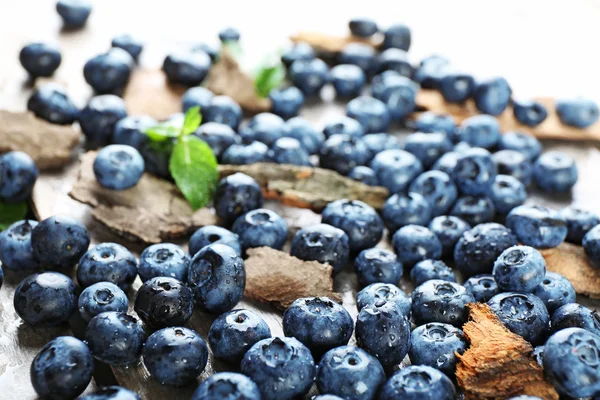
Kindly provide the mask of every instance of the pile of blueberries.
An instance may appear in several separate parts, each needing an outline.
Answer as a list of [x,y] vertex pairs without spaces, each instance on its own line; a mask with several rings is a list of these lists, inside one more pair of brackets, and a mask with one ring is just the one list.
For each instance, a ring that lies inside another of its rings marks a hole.
[[[298,298],[283,314],[284,337],[273,337],[266,322],[254,312],[235,308],[245,289],[244,257],[248,248],[266,246],[282,250],[290,233],[285,219],[264,206],[261,188],[253,178],[238,172],[219,181],[213,205],[223,226],[205,226],[196,231],[189,241],[189,254],[173,243],[155,244],[145,249],[138,260],[127,248],[115,243],[101,243],[89,249],[90,237],[84,224],[66,217],[18,221],[0,234],[0,259],[5,270],[15,273],[40,270],[24,279],[15,290],[14,304],[17,314],[30,326],[52,326],[80,317],[87,325],[84,342],[73,337],[58,337],[43,347],[31,365],[31,380],[40,398],[71,399],[81,394],[91,379],[94,359],[112,365],[129,365],[141,359],[153,378],[165,385],[193,384],[208,363],[209,351],[236,371],[217,373],[200,384],[192,399],[286,400],[305,395],[315,382],[320,394],[314,399],[456,399],[456,358],[470,346],[461,329],[468,316],[467,303],[486,302],[506,327],[535,346],[534,352],[548,379],[564,397],[600,396],[600,315],[576,302],[575,289],[565,277],[548,271],[540,249],[553,248],[566,241],[583,246],[592,263],[600,266],[600,217],[572,206],[558,211],[525,202],[530,184],[548,193],[569,192],[578,179],[574,160],[561,152],[541,152],[541,145],[534,137],[518,132],[501,133],[495,117],[512,104],[517,120],[532,127],[544,121],[548,112],[539,102],[512,100],[512,91],[504,78],[476,81],[439,56],[428,57],[416,68],[407,60],[411,30],[398,23],[381,32],[374,21],[361,18],[349,22],[353,36],[384,35],[382,53],[360,43],[348,44],[331,68],[305,43],[296,44],[282,55],[292,86],[271,91],[272,113],[258,114],[242,125],[242,109],[230,97],[216,96],[204,87],[190,87],[183,99],[183,111],[200,105],[204,122],[194,134],[208,143],[222,164],[280,163],[324,167],[368,184],[385,186],[391,194],[380,213],[363,202],[345,199],[332,202],[322,211],[322,224],[304,227],[292,235],[291,255],[332,265],[334,275],[353,263],[360,290],[355,298],[359,311],[356,323],[346,309],[327,297]],[[115,94],[124,88],[142,50],[142,43],[129,36],[115,38],[111,50],[88,61],[83,76],[98,94],[80,111],[59,86],[48,84],[34,90],[27,107],[39,117],[58,124],[79,123],[89,145],[119,149],[95,160],[94,170],[101,185],[118,191],[135,185],[144,170],[168,179],[169,144],[151,144],[143,131],[157,122],[147,116],[128,116],[122,99]],[[418,87],[439,89],[446,101],[460,103],[472,97],[481,113],[456,126],[451,116],[423,112],[413,124],[416,131],[403,141],[386,132],[392,122],[403,122],[414,109]],[[13,152],[0,156],[0,199],[7,203],[26,200],[38,175],[34,162],[24,153]],[[162,67],[170,81],[189,86],[200,85],[219,53],[202,43],[185,52],[167,56]],[[350,97],[345,116],[330,122],[321,131],[297,115],[306,97],[315,96],[330,82],[340,98]],[[20,61],[33,77],[51,75],[61,62],[60,52],[48,45],[36,44],[24,47]],[[564,124],[585,128],[598,120],[598,106],[587,99],[557,101],[556,111]],[[206,339],[184,326],[195,308],[216,316]],[[139,399],[136,393],[111,386],[81,399]],[[128,291],[138,275],[143,283],[135,296],[133,307],[139,319],[128,313]],[[405,271],[416,287],[409,297],[397,286]],[[240,40],[239,32],[229,27],[218,35],[223,43]],[[387,228],[394,252],[378,247]],[[59,10],[68,25],[65,7],[87,2],[61,0]],[[78,286],[65,274],[75,267]],[[357,346],[347,345],[354,333]],[[371,95],[363,95],[368,80]],[[533,395],[513,399],[538,399]]]

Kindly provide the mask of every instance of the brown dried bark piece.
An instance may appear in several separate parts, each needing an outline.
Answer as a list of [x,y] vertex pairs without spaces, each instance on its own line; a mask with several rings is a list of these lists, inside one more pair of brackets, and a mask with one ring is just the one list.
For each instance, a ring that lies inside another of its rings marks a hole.
[[469,320],[463,327],[463,331],[470,342],[470,348],[462,355],[458,355],[458,360],[456,375],[458,384],[463,391],[466,400],[475,399],[503,399],[522,394],[532,395],[548,400],[558,400],[559,396],[551,384],[545,381],[542,368],[532,356],[532,346],[521,337],[509,331],[502,323],[487,304],[471,302],[468,306],[470,311]]
[[284,252],[267,247],[262,247],[247,250],[248,257],[245,262],[246,276],[247,274],[245,296],[251,299],[270,304],[282,309],[287,308],[295,300],[303,297],[324,296],[341,303],[341,295],[333,290],[332,266],[314,261],[303,261]]
[[593,298],[600,298],[600,269],[594,267],[588,258],[582,246],[577,245],[566,242],[555,248],[540,250],[545,259],[547,270],[561,274],[569,280],[573,285],[576,292]]
[[[587,140],[600,141],[600,121],[585,129],[580,129],[562,124],[555,110],[555,100],[550,98],[536,98],[535,100],[546,106],[548,113],[548,117],[539,125],[535,127],[529,127],[518,122],[514,116],[512,107],[510,105],[498,118],[502,132],[517,131],[527,132],[540,139],[550,139],[574,141],[583,141]],[[435,90],[422,89],[418,92],[416,100],[417,106],[424,110],[448,114],[452,115],[457,123],[461,122],[465,119],[479,113],[475,105],[474,101],[470,99],[463,104],[453,104],[445,102],[441,94]]]
[[341,199],[360,200],[378,209],[382,208],[389,194],[386,188],[370,186],[343,176],[331,170],[299,166],[267,163],[258,163],[249,165],[219,165],[220,176],[224,177],[239,172],[244,173],[254,178],[262,187],[265,198],[278,200],[287,205],[302,208],[309,208],[316,211],[321,211],[330,202]]
[[0,110],[0,153],[12,151],[21,151],[29,154],[36,163],[37,167],[42,170],[62,167],[71,161],[75,149],[80,143],[80,132],[72,126],[56,125],[35,117],[34,113],[26,112],[15,112]]
[[115,191],[104,188],[97,183],[92,167],[96,152],[89,152],[82,156],[78,176],[69,195],[76,200],[89,205],[93,208],[92,216],[120,235],[130,240],[148,243],[156,243],[181,237],[202,226],[216,224],[217,218],[211,209],[203,208],[194,212],[188,203],[182,196],[178,188],[172,183],[147,173],[145,173],[136,186],[130,189],[122,191]]
[[338,36],[317,32],[300,31],[290,37],[290,40],[295,43],[302,42],[308,43],[316,51],[320,53],[340,53],[346,45],[352,43],[361,43],[369,45],[376,49],[378,49],[383,43],[382,37],[379,34],[372,38],[363,38],[355,36],[349,34],[345,36]]

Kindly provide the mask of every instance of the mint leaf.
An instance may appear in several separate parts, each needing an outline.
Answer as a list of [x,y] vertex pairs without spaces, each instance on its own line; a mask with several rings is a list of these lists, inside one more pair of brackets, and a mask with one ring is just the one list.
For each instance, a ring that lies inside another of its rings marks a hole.
[[7,229],[12,223],[25,219],[28,210],[26,202],[14,203],[4,203],[0,201],[0,231]]
[[178,140],[173,149],[170,160],[169,168],[176,184],[190,204],[194,210],[206,206],[212,198],[218,178],[217,161],[211,149],[207,143],[194,136],[183,136]]
[[266,66],[264,66],[257,71],[255,78],[255,85],[256,93],[261,97],[268,97],[271,90],[280,87],[285,79],[286,72],[285,68],[281,62],[280,62]]
[[188,135],[196,131],[196,130],[200,125],[202,120],[202,116],[200,112],[200,106],[196,106],[191,108],[186,112],[183,126],[182,131],[182,135]]
[[180,133],[180,129],[175,126],[167,124],[160,124],[146,130],[145,133],[150,139],[151,141],[158,142],[166,141],[167,139],[172,138],[178,137]]

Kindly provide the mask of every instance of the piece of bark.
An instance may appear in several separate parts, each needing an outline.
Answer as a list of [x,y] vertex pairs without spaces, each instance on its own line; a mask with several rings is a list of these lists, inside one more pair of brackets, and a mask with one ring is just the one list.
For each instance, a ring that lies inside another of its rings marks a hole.
[[458,361],[456,372],[456,376],[459,387],[463,390],[466,400],[475,399],[504,399],[523,394],[535,396],[548,400],[558,400],[559,396],[551,384],[545,381],[542,368],[532,356],[532,346],[520,336],[509,331],[502,323],[487,304],[479,303],[470,303],[468,307],[470,312],[468,321],[463,327],[463,331],[470,344],[469,349],[462,355],[457,355]]
[[291,36],[290,35],[290,40],[295,43],[304,42],[309,44],[318,53],[340,53],[346,45],[352,43],[360,43],[369,45],[376,49],[380,48],[383,42],[381,35],[376,35],[370,38],[363,38],[351,35],[341,36],[332,35],[319,32],[301,31]]
[[204,82],[204,86],[217,95],[224,95],[228,96],[238,103],[244,110],[253,113],[265,112],[271,110],[271,100],[268,98],[261,98],[256,92],[254,80],[250,75],[243,71],[235,58],[227,49],[223,49],[217,62],[211,68]]
[[219,165],[220,176],[224,177],[239,172],[246,174],[254,178],[262,186],[264,198],[275,199],[286,205],[302,208],[309,208],[315,211],[321,211],[330,202],[341,199],[360,200],[378,209],[382,208],[389,194],[386,188],[371,186],[343,176],[332,170],[291,165],[264,163],[257,163],[249,165]]
[[582,247],[571,243],[564,242],[559,246],[555,248],[540,250],[545,259],[547,270],[553,272],[561,274],[570,281],[578,294],[582,294],[594,298],[600,298],[600,269],[593,266]]
[[182,97],[187,88],[183,86],[169,83],[164,72],[160,70],[144,69],[135,69],[125,90],[123,97],[129,115],[148,115],[158,120],[163,120],[167,118],[171,115],[182,111]]
[[[502,132],[518,131],[527,132],[540,139],[551,139],[573,141],[600,141],[600,121],[585,129],[576,128],[563,124],[555,111],[555,100],[550,98],[534,98],[547,108],[548,116],[542,123],[535,127],[531,127],[521,124],[514,116],[512,106],[509,105],[505,111],[498,117],[499,124]],[[423,89],[418,92],[416,100],[417,106],[421,109],[433,112],[452,115],[457,123],[461,123],[466,118],[479,114],[474,102],[471,98],[463,104],[454,104],[445,102],[442,96],[438,91],[429,89]],[[418,111],[415,116],[419,115]]]
[[194,212],[179,190],[173,183],[146,173],[142,177],[136,186],[128,190],[116,191],[104,188],[97,183],[92,167],[96,152],[89,152],[82,156],[78,177],[69,194],[73,199],[89,205],[93,208],[92,213],[93,217],[104,224],[113,231],[129,240],[147,243],[157,243],[182,237],[202,226],[217,224],[217,218],[211,209],[203,208]]
[[12,151],[21,151],[29,154],[36,163],[37,167],[42,170],[62,167],[72,160],[75,148],[79,145],[81,137],[80,132],[71,125],[62,125],[52,124],[42,119],[37,118],[32,112],[15,112],[0,110],[0,153]]
[[267,247],[247,249],[248,258],[245,260],[246,280],[245,297],[264,303],[269,303],[280,309],[285,309],[298,298],[319,296],[326,297],[341,303],[341,295],[333,290],[332,266],[314,261],[303,261],[284,252]]

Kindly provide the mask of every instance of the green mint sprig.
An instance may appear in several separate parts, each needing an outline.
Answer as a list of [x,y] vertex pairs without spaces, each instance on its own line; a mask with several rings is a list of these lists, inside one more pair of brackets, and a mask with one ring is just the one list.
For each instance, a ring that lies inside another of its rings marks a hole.
[[169,160],[169,170],[174,179],[176,184],[193,209],[196,210],[207,205],[211,200],[216,187],[218,178],[217,161],[215,156],[208,144],[195,136],[191,135],[200,125],[202,118],[199,107],[192,107],[186,113],[182,126],[177,126],[171,122],[163,123],[149,129],[145,132],[152,142],[163,142],[169,140],[175,141]]
[[26,202],[12,203],[5,203],[0,201],[0,231],[7,229],[10,225],[18,221],[25,219],[27,212],[28,208]]

